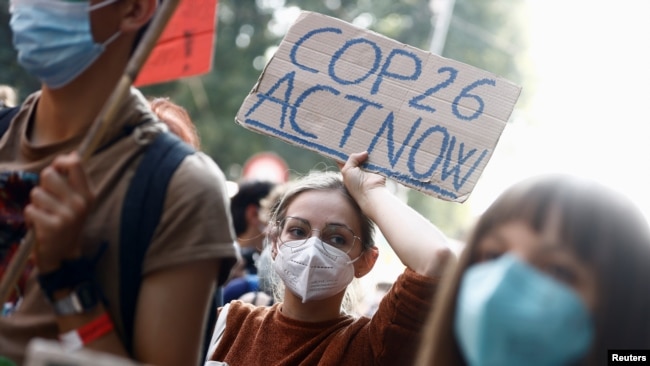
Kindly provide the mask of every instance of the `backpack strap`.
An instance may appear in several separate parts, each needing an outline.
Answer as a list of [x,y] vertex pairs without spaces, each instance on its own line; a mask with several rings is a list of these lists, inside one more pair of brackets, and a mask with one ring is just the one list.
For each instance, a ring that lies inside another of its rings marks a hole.
[[149,245],[162,214],[168,184],[175,171],[186,156],[191,155],[195,151],[170,132],[160,133],[146,149],[129,186],[124,201],[121,215],[120,246],[119,260],[120,264],[120,307],[124,327],[125,347],[129,353],[133,355],[133,334],[135,314],[139,291],[142,281],[142,265]]
[[9,127],[13,119],[20,109],[20,105],[15,107],[7,108],[0,109],[0,138],[5,134]]

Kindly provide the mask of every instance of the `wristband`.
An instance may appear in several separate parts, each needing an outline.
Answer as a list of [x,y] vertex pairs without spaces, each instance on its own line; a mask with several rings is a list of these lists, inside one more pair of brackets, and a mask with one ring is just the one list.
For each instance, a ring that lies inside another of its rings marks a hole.
[[87,259],[82,257],[74,260],[66,260],[62,261],[60,268],[52,272],[41,274],[38,275],[38,281],[45,294],[51,302],[54,302],[54,292],[65,289],[72,289],[86,282],[92,282],[93,278],[93,264]]
[[102,315],[79,328],[59,335],[59,339],[63,348],[67,351],[75,351],[80,349],[92,342],[111,332],[114,327],[108,313],[104,312]]
[[76,287],[66,296],[62,298],[50,301],[56,314],[64,316],[84,313],[92,309],[100,303],[98,288],[94,282],[84,282]]

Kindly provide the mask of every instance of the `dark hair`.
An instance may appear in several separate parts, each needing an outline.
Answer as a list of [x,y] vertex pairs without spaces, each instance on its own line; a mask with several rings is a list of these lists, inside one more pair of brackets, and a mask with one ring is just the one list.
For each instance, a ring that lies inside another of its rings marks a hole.
[[463,274],[477,259],[477,247],[484,237],[501,225],[517,220],[527,222],[534,231],[541,232],[551,219],[559,223],[559,234],[575,255],[593,269],[597,286],[597,298],[593,315],[595,336],[588,355],[579,363],[589,365],[602,363],[608,349],[650,349],[650,318],[646,316],[650,303],[650,232],[647,220],[633,202],[622,195],[593,181],[562,175],[550,175],[526,180],[505,191],[483,214],[476,225],[454,275],[450,277],[440,293],[424,331],[418,365],[465,365],[453,331],[453,322],[459,285]]
[[242,257],[244,268],[249,274],[257,274],[258,272],[256,265],[256,261],[259,256],[259,252],[254,248],[240,248],[240,253]]
[[261,204],[261,200],[267,196],[271,191],[275,184],[269,181],[251,180],[253,181],[245,181],[240,183],[238,191],[231,199],[230,208],[236,234],[239,235],[243,233],[247,228],[247,224],[245,216],[247,207],[252,204],[259,208]]

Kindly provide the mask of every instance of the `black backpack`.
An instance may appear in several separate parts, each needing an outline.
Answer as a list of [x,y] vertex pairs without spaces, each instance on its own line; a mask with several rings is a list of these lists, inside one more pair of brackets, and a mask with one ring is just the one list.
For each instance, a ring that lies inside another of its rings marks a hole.
[[[133,355],[133,331],[136,305],[142,279],[142,265],[145,255],[161,216],[166,192],[168,184],[173,174],[184,158],[196,152],[172,133],[166,132],[158,135],[152,143],[147,146],[142,159],[130,184],[124,199],[121,215],[120,238],[120,306],[125,334],[125,345],[129,354]],[[0,109],[0,138],[3,136],[20,107]],[[216,320],[217,306],[216,298],[213,298],[203,343],[205,349],[202,353],[203,358],[212,333],[212,327]]]

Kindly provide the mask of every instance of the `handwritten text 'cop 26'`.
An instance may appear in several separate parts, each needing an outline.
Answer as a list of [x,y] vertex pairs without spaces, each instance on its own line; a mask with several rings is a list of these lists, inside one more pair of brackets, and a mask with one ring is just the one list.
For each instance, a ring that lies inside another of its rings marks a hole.
[[[385,55],[380,45],[370,39],[361,37],[347,40],[331,55],[327,69],[317,69],[300,57],[301,49],[315,36],[326,33],[343,34],[342,29],[335,27],[323,27],[307,32],[294,43],[289,54],[290,63],[295,67],[282,76],[266,91],[261,91],[256,95],[258,99],[245,113],[245,123],[267,131],[296,143],[344,160],[348,157],[343,151],[318,143],[319,136],[302,127],[305,122],[298,119],[298,110],[312,97],[322,98],[322,92],[338,99],[340,103],[353,103],[355,107],[340,135],[338,147],[343,148],[366,112],[371,109],[384,110],[385,106],[381,101],[371,97],[379,94],[386,80],[415,81],[424,76],[435,80],[435,84],[409,99],[406,106],[421,115],[410,121],[396,121],[395,111],[386,109],[383,122],[372,127],[364,125],[363,129],[374,134],[367,147],[367,152],[372,153],[382,136],[387,145],[386,155],[392,168],[405,152],[405,147],[410,146],[406,162],[410,176],[384,167],[369,167],[374,170],[443,196],[456,199],[458,192],[489,153],[489,149],[468,148],[462,137],[451,134],[445,126],[439,124],[420,129],[423,119],[438,112],[439,108],[449,108],[459,123],[472,123],[484,113],[485,103],[479,94],[496,85],[495,79],[483,78],[466,83],[450,103],[435,104],[437,95],[457,81],[459,70],[447,65],[434,69],[434,75],[423,75],[423,61],[417,53],[401,48],[393,48]],[[360,52],[370,58],[368,70],[352,77],[344,71],[347,65],[339,63],[355,48],[364,48]],[[298,92],[294,91],[298,71],[315,74],[327,73],[329,84],[319,83]],[[425,171],[418,171],[416,163],[421,146],[433,143],[440,147],[432,163]],[[255,116],[258,108],[267,103],[276,104],[281,110],[279,128],[265,123],[262,116]],[[435,186],[423,186],[438,169],[442,182],[452,176],[454,191]],[[393,136],[397,125],[402,125],[410,123],[406,137],[396,145]],[[367,82],[367,88],[353,88]],[[466,108],[458,106],[467,105],[469,101],[474,107]],[[398,69],[392,66],[398,63],[402,66]],[[354,93],[360,90],[367,93]]]

